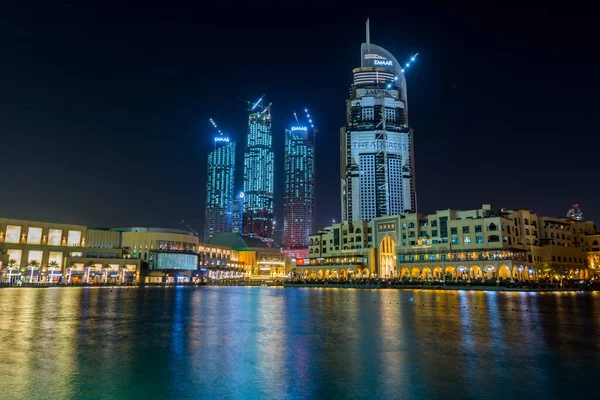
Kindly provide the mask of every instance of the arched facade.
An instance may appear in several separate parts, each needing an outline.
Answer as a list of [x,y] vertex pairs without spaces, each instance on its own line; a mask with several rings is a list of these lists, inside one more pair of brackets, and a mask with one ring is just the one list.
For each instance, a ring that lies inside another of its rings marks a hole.
[[395,273],[396,251],[396,247],[395,242],[390,236],[386,236],[380,241],[379,250],[379,278],[393,278]]

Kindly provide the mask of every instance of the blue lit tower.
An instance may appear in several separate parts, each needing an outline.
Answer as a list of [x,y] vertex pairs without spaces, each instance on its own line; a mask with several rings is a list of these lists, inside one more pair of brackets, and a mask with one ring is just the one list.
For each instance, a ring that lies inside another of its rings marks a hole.
[[272,142],[270,104],[265,107],[261,105],[263,97],[250,107],[248,139],[244,160],[244,194],[242,230],[244,234],[259,238],[266,242],[272,242],[273,224],[274,215],[273,206],[274,176],[274,154],[272,148]]
[[[398,214],[416,210],[416,197],[414,177],[413,132],[408,123],[406,82],[404,72],[411,64],[401,65],[391,53],[381,47],[370,43],[369,32],[369,24],[367,20],[367,41],[361,45],[361,67],[353,70],[353,82],[346,105],[347,113],[346,125],[341,128],[341,163],[342,219],[346,221],[368,221],[376,217]],[[410,60],[414,61],[416,55]]]
[[204,235],[206,241],[215,234],[222,232],[231,232],[232,228],[233,198],[235,159],[235,142],[231,142],[229,137],[223,134],[217,127],[211,118],[211,122],[218,131],[220,133],[214,137],[214,149],[208,154],[207,180],[206,187],[207,195],[206,199]]
[[308,237],[313,232],[314,222],[314,138],[315,130],[307,110],[305,110],[307,120],[305,124],[300,123],[295,113],[296,121],[290,128],[285,130],[285,155],[284,168],[285,178],[283,242],[284,248],[289,251],[289,255],[298,258],[308,257]]

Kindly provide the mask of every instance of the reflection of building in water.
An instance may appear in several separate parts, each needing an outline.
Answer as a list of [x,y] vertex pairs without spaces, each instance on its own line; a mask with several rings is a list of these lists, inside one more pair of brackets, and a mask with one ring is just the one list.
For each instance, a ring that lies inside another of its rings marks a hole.
[[402,278],[414,280],[497,280],[508,279],[531,280],[548,275],[561,275],[574,278],[589,278],[591,272],[600,266],[600,234],[594,235],[597,226],[591,221],[581,221],[563,217],[541,217],[528,210],[494,210],[487,204],[480,209],[463,211],[453,210],[443,210],[431,215],[412,213],[376,218],[369,222],[352,223],[346,222],[322,229],[309,239],[309,258],[297,261],[296,274],[317,278],[371,277],[388,278]]

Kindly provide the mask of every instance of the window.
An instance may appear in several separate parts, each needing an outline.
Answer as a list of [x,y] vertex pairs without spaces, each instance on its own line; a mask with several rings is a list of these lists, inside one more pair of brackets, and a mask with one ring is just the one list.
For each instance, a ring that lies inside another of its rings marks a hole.
[[42,234],[42,228],[29,227],[28,229],[27,244],[41,244]]
[[448,238],[442,238],[442,243],[446,243],[447,245],[448,241]]
[[458,239],[455,237],[453,237],[451,241],[451,243],[455,245],[456,244],[458,244]]
[[462,232],[464,233],[462,234],[468,234],[469,232],[469,226],[463,226]]
[[402,225],[402,229],[406,229],[407,226],[406,223],[403,223]]
[[451,234],[456,235],[457,233],[457,229],[458,228],[454,227],[452,228],[451,229]]
[[81,231],[68,231],[68,246],[80,246],[81,244]]
[[478,235],[477,237],[476,235],[476,243],[479,244],[483,243],[483,236]]
[[361,229],[359,228],[357,228],[355,232],[355,233],[359,234],[357,233],[361,233]]
[[493,223],[492,223],[488,226],[488,230],[491,231],[495,231],[497,230],[497,226]]
[[432,230],[432,235],[433,237],[438,236],[438,230],[436,229],[434,230]]
[[58,229],[50,229],[49,231],[48,238],[48,242],[47,240],[48,245],[56,246],[60,246],[61,245],[62,237],[62,230]]
[[325,248],[323,248],[322,252],[323,254],[327,252],[327,249]]
[[28,266],[32,261],[36,261],[40,264],[41,264],[43,256],[43,251],[34,251],[30,250],[28,256]]
[[497,235],[492,235],[488,237],[488,242],[492,243],[493,242],[499,242],[500,240],[499,241],[499,236]]
[[20,267],[22,256],[22,250],[16,250],[10,249],[6,251],[8,252],[7,253],[8,258],[7,267],[10,262],[10,260],[15,260],[16,262],[15,267]]
[[470,236],[465,236],[463,239],[463,243],[467,245],[471,243],[471,240]]
[[374,118],[374,108],[364,108],[361,110],[362,116],[362,120],[373,120]]
[[477,233],[481,233],[482,231],[482,226],[480,225],[476,225],[475,228],[475,232]]
[[425,259],[425,255],[421,254],[420,256],[419,254],[419,261],[424,261]]
[[432,244],[439,244],[439,240],[437,239],[433,239],[432,242]]
[[410,223],[409,223],[408,227],[410,228],[414,228],[415,226],[416,225],[412,222]]
[[431,254],[429,257],[430,262],[431,261],[435,261],[436,259],[436,258],[435,254]]
[[5,243],[19,243],[20,241],[21,230],[21,226],[19,226],[7,225],[6,229],[5,238]]
[[62,252],[56,252],[50,251],[52,252],[49,252],[48,264],[50,265],[52,262],[56,262],[58,265],[58,267],[62,267]]
[[437,220],[432,220],[431,222],[430,220],[431,227],[437,227]]
[[403,233],[402,236],[403,239],[406,239],[407,237],[406,233]]

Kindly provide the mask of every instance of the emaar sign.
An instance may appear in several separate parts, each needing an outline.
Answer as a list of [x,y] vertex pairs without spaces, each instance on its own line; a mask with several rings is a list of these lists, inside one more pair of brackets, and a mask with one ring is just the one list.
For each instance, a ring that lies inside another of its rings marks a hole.
[[377,60],[373,60],[374,65],[387,66],[393,66],[393,62],[390,60],[379,60],[375,59]]
[[305,126],[295,126],[290,129],[293,131],[307,131],[307,127]]
[[228,142],[230,141],[228,137],[215,137],[214,140],[216,142]]

